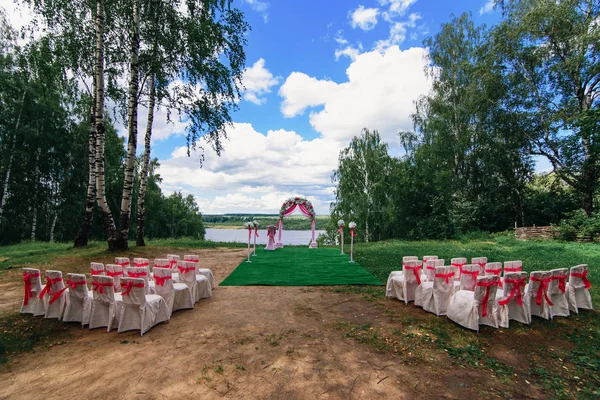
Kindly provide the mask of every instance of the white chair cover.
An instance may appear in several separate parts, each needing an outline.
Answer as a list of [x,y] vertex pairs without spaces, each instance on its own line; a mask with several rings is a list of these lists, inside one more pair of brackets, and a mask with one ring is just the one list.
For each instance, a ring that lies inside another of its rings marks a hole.
[[[502,273],[502,263],[500,262],[488,262],[485,266],[484,268],[484,272],[486,276],[490,276],[494,275],[500,277]],[[498,281],[498,288],[496,292],[496,297],[499,298],[503,296],[502,285],[502,281],[500,278]]]
[[438,266],[434,268],[433,281],[424,282],[416,288],[415,295],[415,306],[421,306],[424,310],[435,314],[439,316],[445,315],[446,313],[449,300],[453,293],[453,284],[456,267],[448,266]]
[[516,261],[508,261],[504,262],[504,274],[508,273],[521,272],[522,272],[522,261],[518,260]]
[[[35,314],[36,308],[40,302],[39,296],[42,290],[41,283],[41,277],[40,270],[31,268],[23,268],[24,296],[20,313],[26,314]],[[45,314],[44,304],[42,301],[41,304],[39,315]]]
[[148,294],[152,294],[155,293],[155,286],[153,281],[150,285],[150,277],[149,268],[146,266],[142,266],[140,267],[129,267],[125,268],[125,272],[124,276],[131,278],[142,278],[145,282],[145,287]]
[[550,271],[551,279],[548,290],[548,294],[552,305],[550,309],[552,317],[559,316],[565,316],[563,317],[570,316],[567,287],[567,282],[569,271],[567,268],[558,268]]
[[82,274],[78,274],[68,273],[67,278],[66,287],[68,287],[68,295],[66,299],[66,304],[63,319],[66,322],[81,322],[82,326],[89,324],[90,313],[91,309],[92,298],[87,286],[86,276]]
[[438,258],[438,256],[424,256],[423,259],[423,263],[425,263],[427,261],[433,260],[437,260]]
[[190,289],[185,283],[174,283],[172,279],[172,272],[170,268],[155,267],[153,270],[156,287],[156,294],[162,297],[166,301],[169,312],[169,317],[171,316],[173,311],[184,309],[190,309],[194,308],[194,300]]
[[168,253],[167,258],[169,261],[169,265],[171,269],[175,272],[177,271],[177,262],[180,261],[180,256],[178,255],[173,254],[169,254]]
[[179,275],[180,281],[186,284],[190,289],[195,302],[199,301],[200,299],[212,297],[212,291],[208,279],[204,276],[196,276],[196,263],[187,261],[177,261],[177,267],[179,271]]
[[451,266],[456,267],[457,269],[456,274],[454,279],[459,282],[462,269],[467,263],[467,259],[465,258],[452,258],[451,261]]
[[[392,271],[388,277],[387,283],[386,286],[386,297],[394,297],[394,296],[391,284],[391,280],[394,276],[398,276],[402,275],[403,271]],[[405,263],[408,261],[414,261],[418,260],[418,256],[404,256],[402,260],[402,267],[404,268]]]
[[498,299],[499,315],[500,320],[499,322],[501,327],[508,328],[510,320],[515,320],[525,324],[531,324],[531,315],[529,307],[529,301],[525,301],[527,272],[517,272],[515,273],[508,273],[504,275],[503,284],[503,290],[504,296]]
[[593,309],[591,296],[588,290],[591,288],[591,284],[588,278],[588,264],[582,264],[573,267],[570,269],[569,280],[567,287],[569,306],[571,312],[578,313],[578,309]]
[[104,275],[105,273],[105,268],[103,263],[91,262],[90,265],[90,272],[91,276],[100,275]]
[[484,270],[486,265],[488,261],[487,257],[474,257],[476,258],[471,258],[471,264],[474,264],[479,265],[482,271]]
[[92,300],[89,323],[89,329],[94,329],[100,327],[107,327],[107,332],[110,332],[114,325],[118,320],[122,306],[122,295],[114,292],[114,279],[109,276],[94,276],[92,282]]
[[477,283],[477,278],[482,275],[483,270],[479,265],[475,264],[465,264],[460,272],[460,280],[454,282],[454,291],[456,292],[460,290],[474,291]]
[[129,258],[125,257],[116,257],[115,260],[115,264],[120,265],[124,269],[131,266]]
[[149,259],[145,258],[134,258],[133,263],[134,261],[134,267],[145,267],[150,268]]
[[495,293],[497,289],[498,276],[493,275],[477,277],[475,291],[460,290],[452,295],[449,302],[447,313],[448,318],[460,325],[466,328],[479,331],[479,325],[483,324],[498,328],[498,315],[495,297]]
[[107,264],[106,267],[106,275],[112,278],[113,278],[114,286],[114,291],[118,293],[119,292],[121,291],[120,280],[124,275],[123,268],[122,266],[115,264]]
[[435,268],[438,267],[444,266],[445,259],[439,259],[435,258],[437,259],[433,259],[425,261],[424,262],[423,269],[422,278],[430,282],[433,282],[435,278],[434,276],[435,274]]
[[41,292],[39,298],[44,302],[46,307],[45,318],[56,318],[60,320],[63,317],[67,294],[65,288],[61,271],[47,270],[45,273],[46,279],[46,283]]
[[548,271],[535,271],[530,273],[530,280],[528,286],[526,289],[526,296],[530,304],[530,311],[532,316],[538,316],[545,319],[551,319],[552,316],[550,308],[552,304],[548,294],[549,285],[552,280],[552,274]]
[[161,296],[153,294],[146,294],[145,281],[139,278],[123,278],[121,282],[122,288],[123,307],[119,317],[118,328],[118,332],[122,332],[130,330],[140,330],[140,337],[156,324],[169,320],[169,311],[166,302]]
[[421,279],[422,261],[419,260],[415,261],[407,261],[403,267],[403,274],[392,277],[391,283],[393,296],[407,304],[410,301],[414,301],[416,288],[421,284]]
[[197,255],[184,255],[184,261],[188,261],[195,262],[196,264],[196,275],[202,275],[206,277],[208,280],[212,291],[215,287],[215,282],[213,274],[211,270],[207,268],[200,268],[199,265],[199,256]]

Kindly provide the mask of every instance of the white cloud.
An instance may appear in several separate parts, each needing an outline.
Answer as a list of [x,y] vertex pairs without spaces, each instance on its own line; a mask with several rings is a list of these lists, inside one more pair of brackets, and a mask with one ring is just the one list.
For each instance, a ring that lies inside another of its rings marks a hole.
[[398,45],[402,44],[406,39],[407,32],[407,28],[415,28],[418,20],[422,18],[419,13],[411,13],[409,16],[407,21],[402,22],[398,22],[390,21],[390,31],[388,39],[384,40],[380,40],[375,43],[375,48],[381,51],[391,46]]
[[350,23],[353,29],[354,28],[358,27],[365,31],[371,30],[376,26],[377,22],[377,17],[380,11],[376,8],[365,8],[362,4],[357,9],[349,13]]
[[381,6],[389,6],[388,11],[383,12],[382,14],[385,19],[389,21],[396,16],[404,16],[410,6],[414,4],[418,0],[380,0],[379,2]]
[[255,62],[253,66],[245,69],[243,76],[243,83],[246,89],[243,95],[244,99],[258,105],[264,104],[266,100],[263,95],[271,92],[271,87],[279,83],[280,79],[279,77],[274,77],[272,73],[267,69],[265,67],[265,60],[261,58]]
[[484,6],[480,8],[479,13],[481,15],[492,12],[494,8],[495,4],[495,0],[488,0]]
[[335,52],[335,58],[337,62],[341,56],[345,56],[349,57],[353,61],[357,58],[360,53],[362,46],[359,45],[359,47],[354,47],[350,45],[349,45],[341,49],[336,49]]
[[250,5],[253,10],[260,13],[263,17],[264,22],[267,23],[268,21],[268,15],[267,11],[268,9],[269,3],[265,1],[255,0],[244,0],[244,2]]
[[411,115],[414,111],[414,102],[419,96],[428,92],[430,85],[424,73],[424,58],[427,49],[413,48],[403,51],[397,46],[391,46],[384,50],[376,50],[359,54],[346,71],[348,82],[338,83],[328,80],[320,80],[299,72],[291,73],[279,90],[279,94],[283,99],[281,110],[285,117],[293,117],[301,114],[308,108],[319,108],[310,112],[309,119],[313,128],[322,134],[323,139],[346,143],[353,137],[359,134],[362,128],[377,129],[384,138],[393,147],[398,140],[396,135],[399,130],[412,130]]

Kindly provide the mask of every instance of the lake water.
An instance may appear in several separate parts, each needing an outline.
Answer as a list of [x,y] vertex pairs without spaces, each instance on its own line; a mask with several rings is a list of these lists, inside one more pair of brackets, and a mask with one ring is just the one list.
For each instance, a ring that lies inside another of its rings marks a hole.
[[[205,238],[207,240],[222,242],[236,242],[247,243],[248,237],[248,233],[247,229],[206,229]],[[282,237],[282,243],[285,245],[309,245],[312,232],[309,230],[283,230]],[[259,236],[257,239],[257,245],[267,245],[267,230],[258,229]],[[315,230],[315,240],[321,233],[325,233],[325,230]],[[252,236],[252,244],[254,239]],[[277,241],[278,236],[277,234],[276,239]]]

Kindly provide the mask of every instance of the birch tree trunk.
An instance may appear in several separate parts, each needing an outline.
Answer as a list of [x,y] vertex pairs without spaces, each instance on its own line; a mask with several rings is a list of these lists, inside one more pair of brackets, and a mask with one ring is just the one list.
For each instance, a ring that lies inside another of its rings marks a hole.
[[105,137],[104,114],[104,33],[104,0],[97,0],[97,8],[95,29],[96,33],[95,68],[96,94],[96,108],[95,112],[96,128],[96,149],[95,153],[96,175],[96,197],[99,209],[101,211],[107,235],[108,247],[110,251],[116,250],[117,232],[113,217],[106,200],[104,168],[104,151]]
[[129,132],[127,156],[124,177],[124,181],[120,213],[120,232],[119,232],[116,245],[119,250],[127,250],[133,188],[135,160],[137,144],[137,109],[139,85],[138,80],[138,58],[140,42],[139,19],[140,17],[139,0],[133,0],[133,27],[130,57],[130,77],[128,107],[128,132]]
[[35,187],[34,194],[32,212],[32,222],[31,235],[30,237],[31,241],[35,241],[36,237],[37,219],[37,194],[38,190],[39,170],[39,160],[41,149],[39,148],[36,150],[35,163],[34,184],[36,185]]
[[149,101],[147,123],[147,127],[145,137],[145,149],[142,163],[142,167],[140,179],[140,187],[138,195],[136,242],[136,246],[145,246],[144,236],[145,210],[145,195],[147,187],[149,166],[151,147],[151,138],[154,114],[156,92],[155,87],[155,74],[152,74],[149,84]]

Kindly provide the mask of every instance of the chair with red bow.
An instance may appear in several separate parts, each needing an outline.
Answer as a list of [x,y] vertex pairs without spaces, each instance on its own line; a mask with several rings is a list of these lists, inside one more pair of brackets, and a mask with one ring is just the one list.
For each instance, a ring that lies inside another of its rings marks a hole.
[[499,313],[500,327],[509,328],[509,320],[515,320],[528,325],[531,323],[531,315],[529,307],[529,302],[525,301],[527,273],[524,272],[505,273],[503,280],[503,290],[504,296],[497,299]]
[[456,281],[460,281],[460,276],[462,269],[467,263],[467,259],[465,258],[452,258],[451,261],[451,266],[453,266],[457,268],[455,279]]
[[552,317],[561,316],[566,317],[570,315],[569,309],[568,294],[566,287],[569,271],[567,268],[558,268],[550,271],[551,276],[551,280],[549,284],[548,293],[550,300],[552,304],[550,308]]
[[123,306],[118,321],[118,333],[131,330],[140,330],[140,337],[152,327],[161,322],[168,321],[170,316],[169,310],[166,302],[161,296],[154,294],[146,294],[146,287],[144,279],[138,278],[125,278],[121,279]]
[[530,278],[529,283],[526,288],[526,299],[528,300],[530,308],[530,312],[532,316],[538,316],[547,320],[552,319],[551,309],[550,308],[553,304],[550,299],[548,293],[549,284],[552,280],[552,274],[548,271],[535,271],[530,273]]
[[479,265],[482,271],[486,270],[485,269],[485,267],[488,262],[488,261],[487,257],[473,257],[475,258],[471,258],[471,264],[475,264]]
[[[502,262],[487,262],[484,267],[484,274],[487,276],[491,276],[495,275],[500,277],[502,273]],[[498,288],[496,292],[496,298],[499,298],[503,296],[502,285],[502,281],[500,278],[498,281]]]
[[68,288],[68,294],[63,319],[66,322],[79,322],[83,325],[88,325],[91,308],[92,296],[88,290],[86,276],[82,274],[78,274],[68,273],[67,276],[66,288]]
[[476,286],[477,280],[478,277],[483,275],[483,269],[480,265],[476,264],[465,264],[459,273],[460,275],[460,280],[454,282],[454,291],[456,292],[460,290],[474,291]]
[[39,298],[41,301],[45,303],[46,309],[44,316],[47,318],[56,318],[60,320],[63,317],[67,294],[65,290],[65,286],[63,280],[61,271],[48,270],[45,272],[46,282],[40,293]]
[[[433,279],[422,283],[416,288],[415,295],[415,306],[421,306],[425,311],[433,313],[439,316],[445,315],[450,298],[453,293],[453,288],[454,276],[456,271],[456,267],[448,266],[435,266],[433,273]],[[430,263],[444,260],[433,260],[427,262]]]
[[92,296],[89,324],[89,329],[93,329],[101,327],[107,327],[107,333],[111,330],[117,322],[122,308],[122,295],[114,292],[114,278],[102,275],[93,277],[92,282]]
[[125,257],[116,257],[115,260],[115,264],[119,265],[124,269],[131,266],[129,258]]
[[445,259],[440,259],[434,258],[436,259],[430,259],[423,262],[422,280],[427,280],[425,281],[433,282],[435,278],[435,268],[444,266]]
[[[386,287],[386,297],[395,297],[392,290],[391,281],[393,277],[398,276],[402,276],[403,272],[403,270],[399,270],[401,271],[391,271],[388,277]],[[409,261],[417,261],[419,257],[415,256],[404,256],[402,259],[402,268],[404,268],[406,262]]]
[[491,276],[483,276],[477,277],[475,285],[474,291],[464,290],[460,290],[452,295],[449,302],[447,313],[448,318],[460,325],[466,328],[479,331],[479,325],[487,325],[498,329],[499,325],[496,298],[497,283],[500,277],[493,275]]
[[126,267],[124,276],[131,278],[140,278],[144,280],[146,289],[148,294],[155,294],[155,286],[153,281],[150,281],[150,274],[148,266],[141,266],[139,267]]
[[518,260],[514,261],[508,261],[504,262],[504,274],[508,273],[521,272],[522,272],[522,261]]
[[199,256],[197,255],[184,255],[184,261],[188,261],[195,262],[196,264],[196,275],[201,275],[205,276],[208,280],[212,291],[215,287],[215,282],[213,274],[211,270],[207,268],[200,268],[199,265]]
[[212,297],[212,291],[208,279],[202,275],[196,276],[196,263],[188,261],[177,261],[177,267],[179,271],[179,277],[180,281],[186,284],[190,289],[195,302],[198,302],[200,299]]
[[591,284],[588,278],[588,264],[582,264],[570,268],[569,281],[567,285],[568,298],[570,311],[571,311],[577,314],[579,309],[593,309],[591,296],[588,290],[591,288]]
[[177,262],[180,261],[180,257],[179,255],[169,254],[168,253],[167,258],[169,261],[169,265],[171,269],[175,272],[177,271]]
[[106,275],[112,278],[113,278],[114,286],[114,291],[118,293],[119,292],[121,291],[120,280],[124,275],[123,268],[123,267],[117,264],[106,264]]
[[174,283],[172,279],[172,272],[170,268],[154,267],[153,272],[155,282],[156,294],[162,297],[166,302],[170,317],[174,311],[182,309],[194,309],[194,302],[190,288],[185,283]]
[[434,256],[430,255],[431,256],[424,256],[423,259],[423,263],[425,263],[427,261],[433,260],[437,260],[438,258],[438,256]]
[[96,275],[104,275],[105,273],[105,268],[103,263],[91,262],[90,265],[90,273],[92,277]]
[[[39,295],[42,291],[40,270],[31,268],[23,268],[24,296],[20,313],[26,314],[35,314],[39,302]],[[45,309],[43,309],[44,304],[42,301],[41,308],[38,315],[42,315],[45,314]]]
[[414,301],[416,288],[421,284],[422,261],[417,260],[415,261],[407,261],[403,267],[403,274],[392,277],[391,284],[393,296],[407,304],[410,301]]

